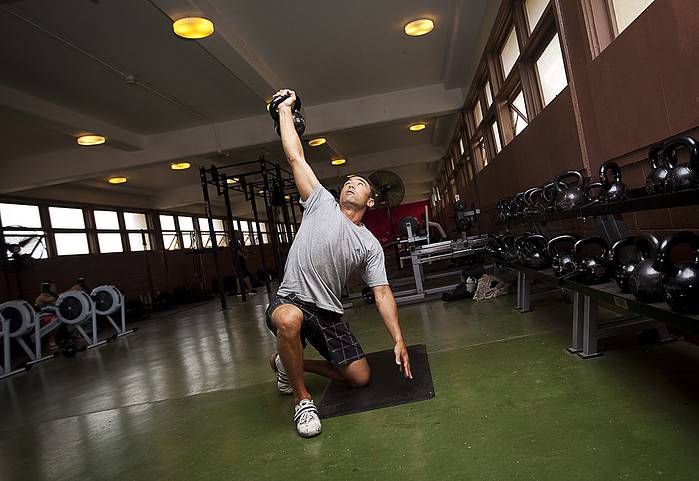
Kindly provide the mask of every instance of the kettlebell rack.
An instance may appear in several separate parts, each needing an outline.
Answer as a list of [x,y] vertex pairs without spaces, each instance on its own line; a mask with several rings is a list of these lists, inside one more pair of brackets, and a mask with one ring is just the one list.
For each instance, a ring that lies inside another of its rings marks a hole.
[[[531,310],[531,282],[535,280],[546,285],[567,290],[573,294],[573,321],[571,344],[566,350],[585,359],[601,355],[598,342],[602,339],[625,333],[654,329],[658,332],[661,342],[674,341],[667,328],[668,324],[689,335],[699,335],[699,315],[686,315],[675,312],[664,302],[646,303],[620,291],[614,280],[599,285],[586,285],[569,276],[556,277],[551,269],[534,270],[517,263],[491,257],[492,262],[517,273],[517,292],[514,309],[523,313]],[[685,207],[699,204],[699,188],[675,192],[649,195],[642,189],[629,190],[629,199],[607,204],[594,202],[570,211],[536,214],[507,220],[508,227],[516,225],[528,225],[533,232],[547,234],[546,222],[584,218],[595,218],[604,237],[610,245],[627,236],[627,230],[620,214],[667,208]],[[602,321],[599,315],[600,303],[607,304],[617,310],[628,312],[632,316],[619,318],[609,321]]]

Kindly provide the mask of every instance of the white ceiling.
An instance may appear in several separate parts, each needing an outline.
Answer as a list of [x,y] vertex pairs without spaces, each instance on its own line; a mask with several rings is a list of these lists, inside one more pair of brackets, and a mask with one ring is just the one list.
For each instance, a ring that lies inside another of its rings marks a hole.
[[[491,19],[500,2],[484,0],[355,0],[348,2],[313,0],[128,0],[112,1],[102,0],[0,1],[0,28],[10,41],[0,42],[0,129],[5,135],[3,157],[10,170],[0,181],[0,191],[17,195],[56,196],[74,189],[88,189],[90,199],[112,193],[130,193],[155,208],[199,208],[201,201],[198,169],[174,173],[167,168],[171,161],[188,160],[193,166],[243,162],[260,157],[283,161],[283,153],[264,106],[273,91],[285,85],[296,89],[303,98],[308,127],[306,139],[321,134],[329,143],[317,149],[305,146],[307,158],[327,186],[340,181],[345,174],[388,168],[404,177],[408,200],[427,198],[439,159],[452,135],[469,71],[479,58],[479,41],[490,25],[481,25],[482,19]],[[172,34],[172,19],[198,14],[210,18],[217,28],[213,36],[199,41],[184,40]],[[401,32],[406,21],[427,16],[435,21],[436,29],[425,37],[411,38]],[[109,144],[85,149],[74,144],[75,136],[86,131],[106,134]],[[103,182],[108,175],[127,175],[130,182],[117,190]],[[429,127],[413,134],[406,127],[419,120]],[[330,159],[342,156],[349,160],[342,168],[329,166]]]

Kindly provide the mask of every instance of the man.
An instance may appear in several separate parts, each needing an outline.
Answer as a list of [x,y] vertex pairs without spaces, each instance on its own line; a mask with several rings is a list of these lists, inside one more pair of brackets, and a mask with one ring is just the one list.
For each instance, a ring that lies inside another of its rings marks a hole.
[[[319,434],[322,429],[317,410],[304,384],[303,371],[315,373],[359,388],[369,383],[370,369],[361,347],[342,317],[341,290],[351,273],[357,269],[374,293],[378,310],[394,342],[395,361],[405,378],[412,378],[408,353],[399,324],[396,304],[387,281],[382,246],[361,222],[363,215],[374,203],[370,181],[360,176],[354,176],[344,184],[338,203],[320,183],[305,159],[301,142],[294,128],[291,108],[296,98],[295,92],[284,89],[274,95],[290,95],[279,107],[280,134],[285,154],[291,167],[304,210],[303,218],[288,256],[284,277],[277,294],[266,310],[267,325],[277,337],[278,353],[271,355],[270,364],[277,374],[277,386],[280,393],[293,394],[295,402],[294,422],[299,436],[310,437]],[[302,352],[307,340],[326,360],[305,360]]]

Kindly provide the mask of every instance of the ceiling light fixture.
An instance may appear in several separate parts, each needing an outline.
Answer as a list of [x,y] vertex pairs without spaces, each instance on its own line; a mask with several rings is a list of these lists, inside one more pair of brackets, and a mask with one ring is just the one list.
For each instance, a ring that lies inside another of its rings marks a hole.
[[291,199],[290,195],[286,195],[285,194],[284,199],[288,201],[289,200]]
[[191,166],[192,165],[188,162],[174,162],[176,163],[171,163],[170,166],[171,170],[186,170],[190,168]]
[[108,183],[116,185],[117,184],[123,184],[127,182],[127,178],[122,176],[116,176],[114,177],[110,177],[107,179]]
[[410,124],[409,129],[410,131],[415,132],[420,131],[426,128],[426,124],[424,123],[416,123],[411,125]]
[[236,183],[239,182],[239,179],[234,177],[232,178],[227,178],[227,184],[231,185]]
[[345,177],[350,178],[351,178],[358,175],[356,174],[349,174]]
[[96,135],[83,135],[77,138],[77,144],[84,146],[90,146],[103,144],[106,142],[106,138],[104,136]]
[[346,163],[346,159],[342,158],[338,159],[335,159],[331,161],[331,164],[337,166],[341,165],[345,163]]
[[186,17],[178,20],[173,23],[173,30],[178,36],[189,39],[201,39],[210,36],[214,31],[214,25],[210,20],[200,17]]
[[423,18],[425,19],[418,19],[410,22],[405,25],[404,29],[405,33],[409,36],[421,36],[426,34],[430,32],[434,29],[434,22],[430,19]]
[[320,138],[311,139],[308,143],[310,146],[314,147],[322,145],[326,143],[328,141],[324,138],[320,137]]
[[259,189],[258,194],[262,195],[264,194],[264,190],[260,190]]

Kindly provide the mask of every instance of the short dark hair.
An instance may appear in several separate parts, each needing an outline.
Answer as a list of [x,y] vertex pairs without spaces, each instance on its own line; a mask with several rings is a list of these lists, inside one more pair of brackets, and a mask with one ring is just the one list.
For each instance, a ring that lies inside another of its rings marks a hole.
[[377,193],[373,183],[366,177],[362,175],[354,175],[350,178],[358,177],[365,181],[365,182],[369,188],[370,192],[370,196],[374,199]]

